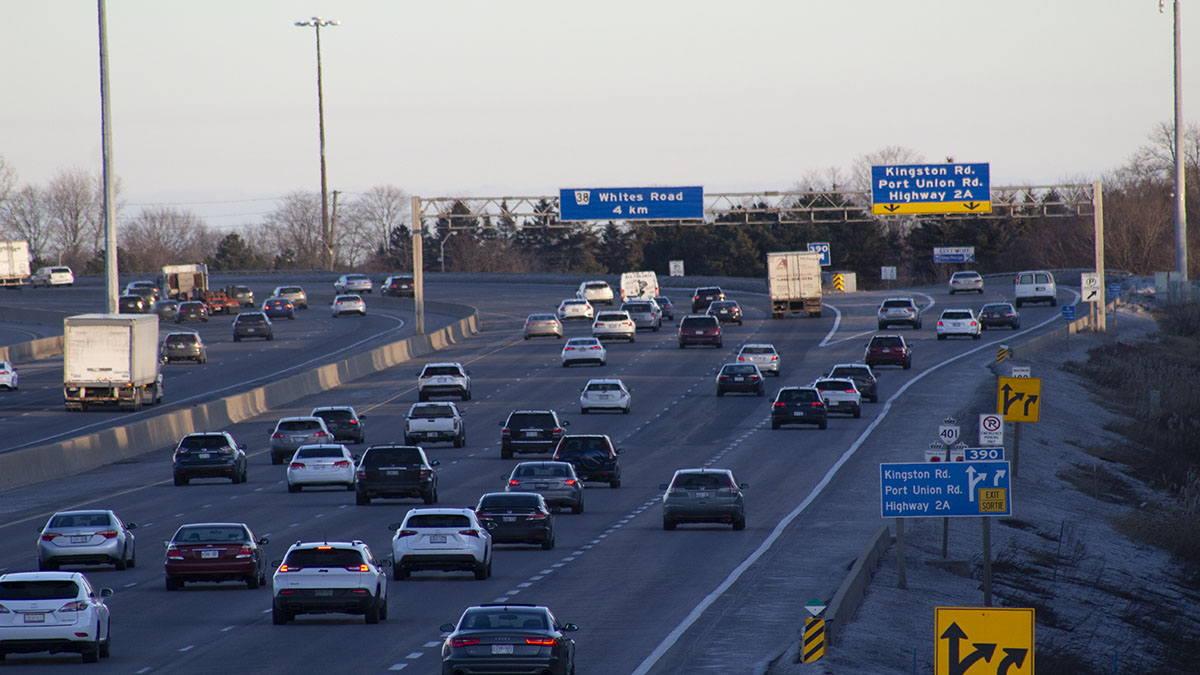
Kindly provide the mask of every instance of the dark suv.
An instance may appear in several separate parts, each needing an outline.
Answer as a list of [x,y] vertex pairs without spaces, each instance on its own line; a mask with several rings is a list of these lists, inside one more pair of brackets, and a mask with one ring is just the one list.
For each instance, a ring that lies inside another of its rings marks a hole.
[[678,333],[678,341],[680,350],[691,344],[707,344],[719,348],[723,346],[720,323],[717,317],[702,315],[688,315],[679,322]]
[[862,397],[873,402],[878,402],[877,379],[867,364],[837,364],[831,370],[826,377],[833,378],[841,378],[853,380]]
[[382,295],[397,297],[413,297],[415,292],[414,287],[414,277],[410,274],[402,274],[388,277],[385,281],[381,290]]
[[174,484],[178,486],[187,485],[192,478],[228,478],[235,484],[247,481],[248,463],[245,444],[237,444],[229,433],[222,432],[187,434],[179,443],[173,455]]
[[506,421],[501,424],[501,458],[510,458],[516,453],[548,452],[553,450],[563,436],[563,428],[569,426],[569,422],[564,420],[560,421],[555,410],[518,410],[511,413]]
[[272,323],[264,312],[254,311],[256,312],[245,312],[238,314],[233,323],[233,338],[235,342],[252,337],[263,338],[269,341],[273,340],[273,334]]
[[696,289],[693,297],[692,308],[692,312],[698,312],[705,311],[712,302],[717,301],[724,300],[725,295],[721,288],[717,287],[701,287]]
[[365,441],[365,424],[362,420],[366,417],[358,415],[352,406],[327,406],[313,409],[310,416],[321,418],[325,423],[327,429],[333,436],[334,440],[347,440],[360,444]]
[[429,460],[421,448],[414,446],[381,445],[369,447],[364,453],[356,469],[356,504],[368,506],[373,498],[422,498],[425,504],[435,504],[438,499],[438,483],[436,467],[441,463],[437,460]]
[[551,461],[560,461],[572,464],[580,480],[591,482],[608,482],[613,489],[621,486],[621,470],[618,455],[623,453],[623,449],[615,448],[607,435],[566,435],[560,440]]
[[482,524],[488,529],[494,543],[521,543],[539,545],[545,550],[553,549],[555,544],[554,517],[541,494],[526,492],[499,492],[483,494],[474,510]]
[[201,364],[206,363],[206,347],[200,336],[193,332],[174,332],[168,334],[164,339],[161,346],[161,360],[167,364],[173,361],[188,360]]
[[778,429],[785,424],[815,424],[822,430],[827,429],[827,410],[820,392],[815,387],[785,387],[780,389],[773,403],[771,413],[771,423],[772,429]]
[[737,323],[740,327],[743,323],[742,310],[736,301],[730,300],[723,300],[711,302],[705,314],[717,317],[720,322],[725,323]]
[[911,369],[911,349],[906,343],[903,337],[899,335],[875,335],[867,344],[864,356],[864,361],[869,368],[878,365],[894,365],[901,366],[905,369]]

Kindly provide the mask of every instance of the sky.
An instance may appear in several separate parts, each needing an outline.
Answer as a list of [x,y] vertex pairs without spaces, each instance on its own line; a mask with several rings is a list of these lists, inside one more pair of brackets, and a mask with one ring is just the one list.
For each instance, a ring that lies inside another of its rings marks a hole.
[[[344,0],[302,3],[280,0],[107,0],[114,162],[127,217],[148,204],[191,210],[219,229],[259,221],[288,192],[320,192],[315,30],[293,25],[316,15],[341,22],[321,31],[328,188],[354,196],[376,185],[392,185],[421,196],[556,195],[559,188],[700,185],[709,193],[787,190],[805,177],[837,166],[848,173],[856,158],[892,145],[908,148],[927,161],[989,162],[993,187],[1091,181],[1123,164],[1173,112],[1172,2],[1160,13],[1155,0],[866,0],[608,0],[604,2],[559,0]],[[58,171],[102,169],[97,2],[80,0],[7,0],[0,44],[0,153],[22,184],[44,184]],[[1183,8],[1185,120],[1191,91],[1200,112],[1200,46],[1189,49],[1187,36],[1200,36],[1200,9]]]

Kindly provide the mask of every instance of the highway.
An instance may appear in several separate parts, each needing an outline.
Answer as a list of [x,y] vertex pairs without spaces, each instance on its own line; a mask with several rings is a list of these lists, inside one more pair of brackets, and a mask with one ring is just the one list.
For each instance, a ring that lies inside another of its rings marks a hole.
[[[935,340],[933,325],[944,307],[978,307],[1001,294],[947,297],[944,287],[825,297],[832,310],[819,319],[769,320],[760,295],[730,292],[746,308],[746,326],[727,328],[724,348],[676,348],[674,323],[657,333],[641,332],[634,344],[610,344],[607,367],[561,368],[557,339],[521,340],[520,321],[530,312],[550,310],[574,289],[547,285],[453,284],[430,288],[430,298],[477,305],[483,332],[424,361],[460,360],[472,371],[474,399],[462,405],[468,426],[467,447],[428,446],[430,457],[440,460],[440,505],[473,506],[481,493],[501,489],[515,460],[499,458],[499,425],[515,408],[555,408],[570,422],[570,433],[606,433],[622,448],[623,486],[588,485],[585,514],[558,514],[556,549],[497,545],[492,579],[477,582],[470,574],[421,573],[390,585],[390,619],[374,627],[346,615],[303,617],[285,627],[270,624],[270,586],[251,591],[239,585],[192,585],[168,595],[162,581],[163,542],[183,523],[232,520],[250,523],[275,560],[297,539],[362,539],[381,557],[390,555],[391,524],[419,500],[385,501],[355,507],[353,494],[339,489],[287,493],[283,468],[269,465],[268,431],[278,417],[305,413],[316,405],[352,405],[367,416],[367,443],[400,440],[420,363],[402,365],[227,429],[253,451],[247,484],[198,479],[185,488],[170,485],[170,447],[65,480],[10,491],[0,497],[0,572],[35,569],[35,533],[54,510],[78,507],[111,508],[138,527],[138,567],[126,571],[86,568],[95,586],[113,588],[113,656],[91,669],[108,673],[293,672],[439,673],[440,624],[454,620],[470,604],[507,600],[549,605],[561,621],[576,622],[579,673],[749,673],[794,638],[809,597],[830,598],[869,535],[879,524],[878,462],[918,460],[942,417],[963,405],[1009,330],[985,331],[982,340]],[[880,404],[865,404],[862,419],[833,417],[826,432],[810,427],[770,430],[769,399],[779,385],[807,383],[836,363],[860,360],[881,297],[907,293],[929,306],[922,331],[894,327],[914,344],[913,369],[879,368]],[[747,487],[748,528],[737,533],[726,526],[685,525],[673,532],[662,531],[658,488],[678,467],[728,467]],[[292,341],[330,350],[361,336],[356,325],[386,332],[384,311],[370,324],[321,320],[321,302],[313,298],[313,309],[280,327],[298,336],[269,343],[214,344],[209,368],[244,347],[245,359],[191,384],[173,372],[200,368],[173,364],[167,394],[193,386],[184,397],[253,377],[252,362]],[[714,395],[713,375],[744,342],[772,342],[783,356],[783,376],[768,379],[768,396]],[[633,390],[632,414],[579,415],[578,392],[590,377],[621,377]],[[13,416],[4,397],[9,437],[31,438],[70,417]],[[29,664],[48,674],[78,667],[78,656],[12,656],[3,665]],[[1053,328],[1058,307],[1023,307],[1022,333]],[[57,396],[56,373],[35,374],[19,395]],[[589,334],[586,323],[568,325],[567,337]],[[672,289],[667,292],[683,305],[686,293]],[[1059,302],[1069,301],[1073,292],[1060,289]],[[220,336],[222,319],[206,328]],[[287,361],[272,354],[273,369]]]

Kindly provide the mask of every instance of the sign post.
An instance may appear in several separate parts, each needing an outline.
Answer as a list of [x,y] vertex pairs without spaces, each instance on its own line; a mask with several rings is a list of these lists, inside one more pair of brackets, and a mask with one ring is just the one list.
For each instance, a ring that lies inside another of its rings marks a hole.
[[1014,422],[1014,438],[1012,459],[1014,476],[1017,475],[1019,455],[1020,427],[1021,422],[1040,422],[1041,379],[1029,377],[999,377],[998,381],[996,414],[1003,416],[1005,421]]
[[930,214],[939,213],[990,213],[990,165],[986,163],[948,164],[887,165],[872,166],[872,215]]

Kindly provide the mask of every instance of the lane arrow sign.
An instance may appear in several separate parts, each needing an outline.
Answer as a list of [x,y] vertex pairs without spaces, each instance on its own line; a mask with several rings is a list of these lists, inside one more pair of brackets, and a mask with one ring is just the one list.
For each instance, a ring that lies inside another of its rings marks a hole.
[[948,642],[948,647],[950,671],[950,675],[965,675],[971,666],[980,660],[989,662],[996,648],[996,643],[973,643],[975,650],[960,662],[959,657],[960,647],[958,643],[968,637],[956,623],[952,623],[940,637]]
[[974,202],[970,202],[963,205],[970,210],[974,210],[978,208],[979,207],[979,203]]
[[998,675],[1006,675],[1009,668],[1014,666],[1020,670],[1027,654],[1027,650],[1022,648],[1004,648],[1005,657],[998,663],[996,673]]

